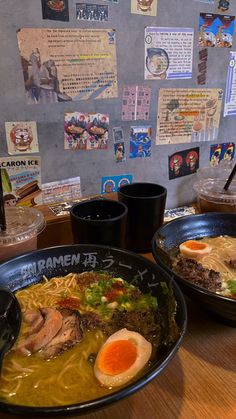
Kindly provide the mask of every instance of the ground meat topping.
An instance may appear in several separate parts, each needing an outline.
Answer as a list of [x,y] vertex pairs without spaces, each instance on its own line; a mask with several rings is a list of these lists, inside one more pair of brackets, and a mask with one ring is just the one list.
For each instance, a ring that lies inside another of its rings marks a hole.
[[225,261],[225,263],[229,265],[230,268],[236,269],[236,259],[232,259],[228,261]]
[[195,260],[186,258],[180,258],[178,262],[173,266],[173,270],[182,277],[192,283],[207,289],[214,292],[221,290],[222,281],[220,275],[220,273],[213,270],[205,268],[199,263]]

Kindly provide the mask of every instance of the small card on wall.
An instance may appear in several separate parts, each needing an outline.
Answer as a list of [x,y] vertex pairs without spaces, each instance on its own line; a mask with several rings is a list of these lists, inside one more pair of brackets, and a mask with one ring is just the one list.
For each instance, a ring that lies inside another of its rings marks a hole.
[[130,158],[146,157],[150,157],[151,155],[151,143],[152,127],[150,126],[133,126],[132,128],[131,126],[130,139]]
[[114,145],[115,159],[117,163],[122,162],[124,162],[126,160],[125,155],[125,149],[124,142],[116,142]]
[[156,16],[157,14],[157,1],[159,0],[131,0],[131,13],[138,14],[140,14],[150,16]]
[[116,144],[116,142],[120,142],[124,141],[124,136],[123,129],[120,127],[113,127],[112,132],[113,130],[113,139]]
[[210,150],[210,165],[213,167],[218,166],[218,165],[221,160],[231,160],[234,158],[235,152],[235,144],[230,142],[226,142],[228,143],[216,144],[211,145]]
[[123,87],[122,108],[122,120],[130,121],[135,120],[148,120],[149,118],[150,101],[151,95],[151,88],[147,86],[128,85]]
[[102,183],[101,190],[102,194],[107,193],[116,192],[118,188],[126,184],[128,184],[132,183],[132,178],[134,177],[130,174],[121,174],[123,175],[119,175],[102,177]]
[[222,15],[218,14],[206,13],[200,13],[198,30],[199,30],[198,38],[198,42],[199,46],[206,47],[231,48],[233,42],[233,38],[235,21],[235,16]]
[[43,19],[53,20],[64,21],[69,21],[69,11],[68,0],[41,0],[42,6],[42,13]]
[[195,148],[179,151],[173,154],[168,157],[169,163],[169,180],[170,180],[184,176],[186,176],[196,172],[199,167],[199,147],[195,147]]
[[89,4],[85,3],[77,3],[76,6],[76,16],[77,20],[81,20],[98,21],[108,21],[108,5]]
[[225,12],[229,11],[230,5],[230,0],[217,0],[218,4],[218,11],[221,12],[225,13]]
[[6,138],[7,140],[8,154],[13,155],[39,152],[38,144],[37,129],[36,122],[32,121],[27,122],[21,121],[15,122],[5,122]]

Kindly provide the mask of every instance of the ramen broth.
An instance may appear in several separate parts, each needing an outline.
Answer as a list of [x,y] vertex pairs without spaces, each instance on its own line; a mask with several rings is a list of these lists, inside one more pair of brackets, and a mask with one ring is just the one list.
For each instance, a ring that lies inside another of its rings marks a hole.
[[[221,282],[221,289],[216,293],[223,295],[230,296],[236,299],[236,293],[232,292],[229,288],[229,284],[235,282],[235,290],[236,288],[236,267],[230,266],[229,261],[236,261],[236,238],[228,236],[219,236],[217,237],[207,237],[196,241],[200,242],[205,243],[211,246],[211,251],[207,254],[202,257],[198,261],[204,268],[213,270],[220,273]],[[179,256],[178,254],[177,259],[178,261]]]
[[[82,402],[97,398],[108,394],[116,390],[103,387],[97,380],[94,374],[94,364],[88,360],[91,354],[97,354],[102,345],[106,341],[107,337],[101,329],[83,330],[83,339],[72,348],[67,350],[57,357],[45,360],[39,357],[37,352],[27,356],[22,356],[11,351],[5,356],[2,368],[0,382],[0,400],[14,404],[33,406],[58,406]],[[64,277],[60,277],[49,280],[46,279],[40,283],[19,291],[16,294],[23,313],[29,309],[37,309],[45,307],[57,307],[58,302],[63,296],[70,297],[79,297],[77,279],[81,274],[70,274]],[[23,322],[18,341],[25,335],[26,327]],[[87,308],[81,304],[80,313],[83,313]],[[151,302],[156,301],[157,298],[147,295]],[[133,287],[127,283],[129,287]],[[177,335],[173,338],[177,339]]]

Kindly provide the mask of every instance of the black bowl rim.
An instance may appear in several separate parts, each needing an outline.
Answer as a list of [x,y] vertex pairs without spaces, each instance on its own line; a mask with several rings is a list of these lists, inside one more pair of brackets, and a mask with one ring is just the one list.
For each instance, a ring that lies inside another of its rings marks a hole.
[[[179,217],[167,223],[162,225],[155,233],[153,237],[151,242],[152,248],[152,252],[155,259],[162,267],[164,269],[168,272],[169,275],[174,275],[175,280],[187,287],[194,290],[198,293],[206,295],[213,299],[227,302],[231,304],[236,304],[236,299],[234,299],[215,293],[195,284],[194,284],[183,278],[173,271],[163,262],[159,256],[156,251],[156,241],[159,235],[160,235],[167,225],[175,223],[175,225],[180,222],[184,219],[209,218],[213,216],[219,216],[223,218],[227,216],[232,215],[236,218],[236,213],[211,212],[206,213],[198,214],[192,214],[184,216]],[[236,234],[231,236],[236,238]]]
[[[117,194],[123,197],[128,199],[143,200],[145,199],[150,200],[156,198],[161,198],[166,196],[167,194],[167,188],[164,186],[160,184],[152,182],[132,182],[134,183],[126,184],[125,184],[119,187],[117,191]],[[142,195],[135,196],[127,192],[128,193],[123,192],[123,189],[131,187],[136,185],[140,185],[144,186],[148,185],[162,188],[162,192],[161,192],[158,194],[153,194],[152,196],[148,196]]]
[[54,246],[42,249],[35,250],[16,257],[0,264],[0,268],[9,264],[14,261],[20,260],[29,255],[32,256],[36,253],[42,253],[56,249],[62,249],[85,248],[102,249],[130,255],[131,257],[135,257],[149,265],[151,267],[161,272],[164,276],[168,277],[173,287],[174,293],[182,313],[183,322],[178,340],[174,344],[167,357],[162,360],[160,365],[157,366],[153,365],[147,373],[136,381],[128,385],[124,388],[101,398],[91,400],[86,402],[61,406],[56,407],[48,406],[34,407],[0,402],[0,411],[4,411],[16,415],[28,415],[43,416],[52,415],[59,416],[76,414],[80,415],[96,409],[101,409],[130,395],[142,388],[162,372],[162,371],[172,359],[179,349],[187,329],[187,308],[184,296],[180,288],[173,278],[173,275],[169,275],[164,269],[142,255],[123,249],[103,245],[91,244],[74,244],[72,245],[66,245]]

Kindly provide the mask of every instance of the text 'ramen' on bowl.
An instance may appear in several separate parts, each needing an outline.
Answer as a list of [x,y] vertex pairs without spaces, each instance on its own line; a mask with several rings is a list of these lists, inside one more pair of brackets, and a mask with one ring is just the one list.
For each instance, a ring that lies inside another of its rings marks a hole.
[[[158,298],[148,293],[143,293],[134,283],[125,281],[122,277],[114,277],[108,272],[92,272],[70,273],[65,276],[58,276],[48,280],[45,276],[43,281],[15,292],[21,307],[23,320],[20,334],[14,346],[6,356],[3,363],[0,381],[0,401],[25,406],[60,406],[92,400],[110,394],[138,377],[142,373],[150,368],[156,357],[161,356],[163,348],[169,347],[178,340],[180,332],[175,320],[176,302],[172,291],[166,282],[162,282],[163,293],[170,295],[170,302],[165,310],[159,308]],[[163,327],[168,317],[170,326],[167,334]]]

